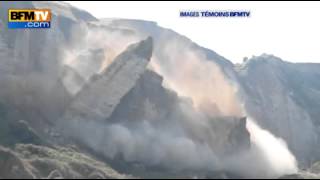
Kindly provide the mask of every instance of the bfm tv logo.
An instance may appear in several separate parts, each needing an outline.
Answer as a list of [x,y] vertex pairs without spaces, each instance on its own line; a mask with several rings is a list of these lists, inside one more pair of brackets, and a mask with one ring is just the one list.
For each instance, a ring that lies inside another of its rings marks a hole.
[[50,28],[51,24],[51,10],[47,9],[9,9],[8,12],[8,28],[14,29],[21,28]]

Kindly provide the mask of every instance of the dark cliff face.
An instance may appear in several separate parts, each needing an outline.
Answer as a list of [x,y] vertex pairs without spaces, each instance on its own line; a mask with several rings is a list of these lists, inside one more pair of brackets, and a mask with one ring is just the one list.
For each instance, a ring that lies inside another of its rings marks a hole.
[[[177,106],[178,96],[172,91],[167,90],[162,87],[162,82],[163,78],[155,73],[151,71],[146,71],[141,77],[133,89],[122,98],[120,103],[111,116],[108,121],[116,122],[120,122],[125,121],[127,122],[140,121],[144,119],[154,118],[149,121],[153,121],[163,119],[167,119]],[[151,105],[155,111],[160,111],[156,115],[152,117],[152,113],[148,112],[146,105],[146,103],[151,103],[148,105]]]
[[[181,127],[187,127],[189,122],[187,121],[192,121],[189,116],[186,115],[181,107],[181,104],[190,108],[190,111],[197,111],[192,109],[193,104],[186,99],[181,99],[174,91],[166,89],[162,86],[163,82],[163,78],[152,71],[148,70],[141,77],[134,88],[125,96],[122,98],[120,103],[112,115],[108,120],[115,122],[133,123],[145,120],[149,121],[157,125],[171,124],[175,124],[175,122],[181,123]],[[222,150],[230,149],[230,152],[236,153],[236,152],[250,148],[250,135],[246,128],[247,121],[246,118],[211,116],[207,114],[198,121],[209,121],[208,129],[213,128],[214,133],[216,133],[216,137],[222,139],[226,138],[229,141],[225,141]],[[201,141],[202,137],[197,137],[197,133],[190,131],[186,128],[186,130],[189,134],[193,138]]]
[[250,141],[250,134],[247,129],[246,127],[247,123],[247,121],[246,117],[242,117],[244,118],[240,118],[238,125],[235,126],[231,131],[231,132],[228,137],[229,137],[229,141],[231,145],[230,150],[231,148],[234,152],[245,151],[249,149],[250,149],[251,144]]

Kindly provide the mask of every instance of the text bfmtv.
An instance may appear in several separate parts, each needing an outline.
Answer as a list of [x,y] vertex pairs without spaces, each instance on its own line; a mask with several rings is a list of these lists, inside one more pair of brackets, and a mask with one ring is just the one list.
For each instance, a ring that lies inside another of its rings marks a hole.
[[50,28],[51,26],[51,11],[48,9],[9,9],[8,12],[8,28],[14,29],[19,28]]

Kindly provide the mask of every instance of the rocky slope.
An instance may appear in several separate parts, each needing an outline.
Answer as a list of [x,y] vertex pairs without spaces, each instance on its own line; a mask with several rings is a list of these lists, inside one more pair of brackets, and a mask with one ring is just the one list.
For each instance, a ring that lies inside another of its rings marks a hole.
[[40,146],[19,144],[12,150],[0,147],[0,178],[17,179],[15,178],[34,179],[39,179],[43,178],[54,179],[60,178],[75,179],[83,178],[104,179],[119,179],[130,178],[130,176],[121,175],[106,165],[82,153],[78,153],[77,151],[70,148],[66,148],[58,147],[52,148]]

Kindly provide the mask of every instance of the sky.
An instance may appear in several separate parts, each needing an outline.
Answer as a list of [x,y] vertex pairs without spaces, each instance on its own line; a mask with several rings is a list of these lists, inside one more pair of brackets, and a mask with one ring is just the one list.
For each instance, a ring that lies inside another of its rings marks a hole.
[[[316,62],[320,63],[320,2],[216,2],[202,1],[192,2],[177,2],[173,1],[159,2],[141,2],[93,1],[87,2],[83,1],[79,2],[67,2],[79,8],[87,11],[98,18],[115,18],[138,19],[158,22],[159,26],[171,29],[189,38],[193,41],[202,46],[211,49],[235,63],[242,62],[243,58],[261,55],[262,53],[272,54],[290,62]],[[202,11],[245,10],[250,11],[250,18],[245,18],[198,17],[190,18],[180,17],[179,13],[183,10]]]

